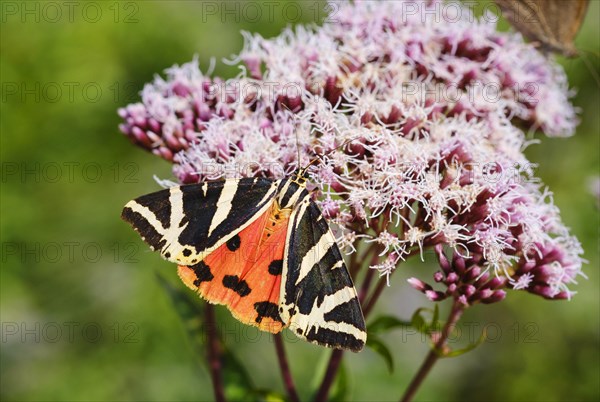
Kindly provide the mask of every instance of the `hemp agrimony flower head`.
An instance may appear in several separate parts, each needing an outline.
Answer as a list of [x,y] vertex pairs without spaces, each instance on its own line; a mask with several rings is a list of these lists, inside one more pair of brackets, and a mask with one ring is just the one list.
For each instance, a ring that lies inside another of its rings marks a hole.
[[242,75],[227,81],[202,75],[196,61],[166,71],[167,79],[157,78],[142,91],[142,101],[118,111],[125,121],[120,129],[137,144],[174,163],[174,173],[182,184],[235,176],[261,176],[281,178],[318,155],[322,161],[309,169],[311,180],[325,217],[339,225],[339,242],[349,254],[355,252],[360,242],[374,246],[379,257],[370,267],[386,277],[395,270],[399,262],[430,247],[436,251],[441,269],[433,278],[445,290],[437,290],[420,279],[410,278],[411,285],[435,301],[450,297],[466,305],[499,301],[505,297],[505,288],[524,290],[551,299],[569,298],[571,293],[567,287],[581,274],[581,248],[562,223],[550,195],[532,175],[533,166],[521,152],[527,144],[521,128],[536,128],[548,135],[571,135],[577,123],[563,71],[515,34],[497,32],[490,16],[477,20],[463,7],[459,19],[436,11],[441,1],[343,2],[331,20],[320,27],[288,29],[272,40],[246,33],[246,45],[234,62],[241,63]]

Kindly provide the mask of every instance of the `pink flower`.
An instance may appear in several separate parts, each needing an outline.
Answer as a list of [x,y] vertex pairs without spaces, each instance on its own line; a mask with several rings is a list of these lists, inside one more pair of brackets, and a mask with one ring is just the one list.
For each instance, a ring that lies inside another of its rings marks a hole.
[[209,78],[200,73],[196,61],[167,70],[167,80],[158,79],[144,88],[141,104],[130,105],[119,112],[126,122],[120,128],[135,143],[174,163],[174,172],[181,183],[245,176],[284,177],[318,155],[322,162],[310,167],[311,183],[327,218],[340,226],[339,241],[345,250],[353,253],[359,240],[377,245],[380,261],[371,267],[388,279],[400,260],[434,247],[442,269],[433,278],[446,290],[436,290],[419,279],[411,279],[411,285],[435,301],[451,297],[466,305],[499,301],[506,296],[504,289],[524,290],[548,298],[562,299],[571,295],[568,288],[581,273],[582,250],[562,222],[549,194],[532,174],[533,165],[524,157],[525,136],[519,127],[539,128],[548,135],[571,135],[577,123],[563,71],[516,35],[496,32],[493,23],[474,19],[465,8],[459,20],[427,18],[427,10],[441,2],[366,2],[342,3],[334,21],[313,29],[298,27],[270,40],[246,34],[246,45],[237,60],[245,62],[251,77],[242,76],[227,81]]

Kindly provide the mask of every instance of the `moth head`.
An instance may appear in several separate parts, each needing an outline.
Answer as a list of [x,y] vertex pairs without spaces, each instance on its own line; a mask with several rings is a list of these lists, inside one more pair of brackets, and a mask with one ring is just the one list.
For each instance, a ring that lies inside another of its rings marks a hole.
[[310,165],[306,166],[306,167],[296,170],[294,174],[294,178],[293,181],[300,185],[304,186],[306,182],[308,179],[308,169]]
[[308,171],[311,166],[317,163],[322,161],[322,157],[321,156],[317,154],[306,166],[297,169],[294,174],[294,181],[301,185],[304,185],[308,179]]

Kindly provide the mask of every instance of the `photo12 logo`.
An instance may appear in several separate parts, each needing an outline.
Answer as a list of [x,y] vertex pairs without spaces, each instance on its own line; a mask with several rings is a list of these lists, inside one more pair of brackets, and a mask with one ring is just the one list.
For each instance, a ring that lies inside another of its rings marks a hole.
[[9,23],[13,22],[24,23],[76,23],[80,22],[91,23],[98,23],[102,21],[110,21],[116,23],[138,23],[139,6],[138,2],[125,1],[30,1],[2,1],[0,7],[1,23]]
[[333,22],[340,6],[335,2],[303,1],[299,2],[281,1],[228,1],[201,1],[201,20],[204,24],[210,20],[218,20],[222,23],[232,22],[235,23],[263,23],[281,21],[289,23],[295,23],[306,20]]
[[74,81],[49,81],[45,82],[39,81],[3,81],[2,86],[2,103],[22,104],[33,103],[45,103],[52,104],[61,102],[70,104],[79,103],[95,104],[102,101],[120,104],[127,102],[135,102],[138,98],[138,93],[141,87],[141,83],[131,82],[116,82],[101,83],[93,81],[78,82]]
[[139,325],[134,322],[124,322],[126,323],[115,322],[110,324],[94,322],[78,322],[74,321],[60,322],[27,322],[5,321],[1,323],[2,333],[2,344],[13,343],[76,343],[80,342],[93,343],[105,342],[122,343],[137,343],[140,341],[139,337]]
[[74,161],[52,162],[12,162],[8,161],[1,164],[1,183],[14,182],[18,182],[22,184],[41,183],[92,183],[106,182],[119,183],[139,183],[137,175],[139,171],[139,167],[136,163],[130,162],[122,164],[116,163],[108,165],[97,162],[78,162]]
[[137,242],[114,242],[110,244],[103,244],[96,242],[65,241],[61,242],[24,242],[20,241],[16,242],[8,241],[1,244],[1,262],[6,263],[10,261],[18,261],[23,264],[37,264],[41,263],[48,264],[69,263],[67,264],[82,263],[97,263],[101,261],[111,261],[115,263],[135,263],[139,262],[138,254],[139,246]]

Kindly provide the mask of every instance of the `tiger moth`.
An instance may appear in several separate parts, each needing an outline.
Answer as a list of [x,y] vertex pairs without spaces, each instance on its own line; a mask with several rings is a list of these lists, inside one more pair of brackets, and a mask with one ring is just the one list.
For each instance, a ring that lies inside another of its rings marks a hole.
[[239,321],[275,334],[287,327],[300,338],[322,346],[360,351],[366,342],[366,333],[364,319],[357,294],[333,234],[306,187],[307,173],[305,168],[284,179],[276,180],[257,178],[228,179],[173,187],[137,198],[124,206],[122,216],[141,236],[151,249],[158,250],[164,259],[178,264],[178,273],[183,282],[210,303],[225,305]]

